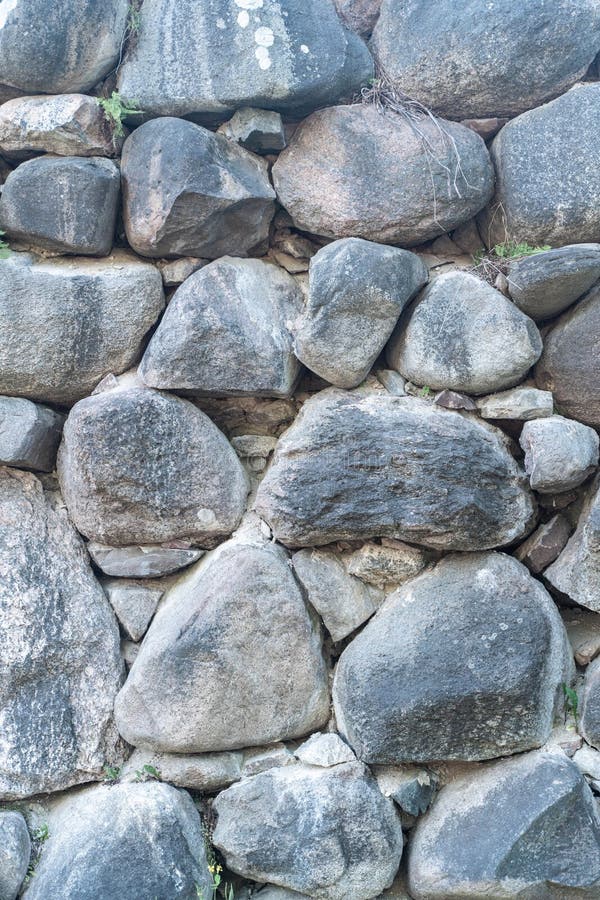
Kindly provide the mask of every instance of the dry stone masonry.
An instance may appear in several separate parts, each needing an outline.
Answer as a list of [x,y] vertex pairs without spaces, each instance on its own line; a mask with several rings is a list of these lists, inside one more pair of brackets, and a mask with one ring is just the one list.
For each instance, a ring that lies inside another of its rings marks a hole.
[[0,900],[600,900],[600,0],[0,0]]

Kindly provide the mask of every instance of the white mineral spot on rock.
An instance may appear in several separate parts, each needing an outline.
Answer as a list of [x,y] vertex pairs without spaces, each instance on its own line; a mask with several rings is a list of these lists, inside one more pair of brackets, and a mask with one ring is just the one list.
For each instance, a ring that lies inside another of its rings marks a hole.
[[266,47],[272,46],[274,42],[274,35],[272,29],[265,26],[260,26],[255,32],[255,41],[259,46]]
[[225,19],[219,18],[216,21],[216,27],[222,30],[226,28],[226,24],[224,20]]
[[249,24],[250,19],[248,11],[242,10],[238,15],[237,20],[239,27],[246,28]]
[[264,70],[268,69],[271,66],[272,62],[269,55],[268,48],[260,46],[255,50],[255,55],[259,63],[259,67]]

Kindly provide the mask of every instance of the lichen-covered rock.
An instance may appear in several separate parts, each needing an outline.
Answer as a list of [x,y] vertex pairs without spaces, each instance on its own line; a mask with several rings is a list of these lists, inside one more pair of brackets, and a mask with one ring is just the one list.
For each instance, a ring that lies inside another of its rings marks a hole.
[[581,733],[587,742],[600,750],[600,660],[596,659],[587,667],[581,699],[580,721]]
[[23,883],[28,870],[31,852],[31,843],[25,819],[19,812],[6,810],[0,812],[0,900],[15,900]]
[[578,486],[596,469],[598,464],[599,438],[597,433],[591,428],[578,422],[556,415],[526,422],[520,435],[520,444],[525,454],[524,464],[532,489],[544,493],[559,493]]
[[89,397],[76,404],[67,418],[58,457],[58,469],[61,487],[70,515],[79,531],[92,540],[117,546],[135,543],[156,543],[178,539],[188,539],[202,546],[213,546],[232,532],[241,519],[248,488],[246,477],[233,448],[208,417],[188,401],[150,389],[124,387]]
[[[244,107],[255,107],[304,114],[318,107],[333,104],[343,98],[351,99],[373,75],[373,63],[363,42],[340,23],[331,0],[287,0],[284,6],[256,0],[146,0],[141,10],[139,33],[134,47],[125,60],[119,72],[119,89],[124,98],[137,101],[145,111],[160,116],[222,113]],[[165,68],[165,47],[169,47],[168,64]]]
[[49,7],[47,0],[6,0],[0,14],[0,90],[3,85],[16,89],[16,93],[43,93],[55,94],[88,90],[114,67],[118,60],[130,6],[127,0],[105,0],[101,3],[66,0],[54,0]]
[[213,880],[208,870],[202,821],[189,795],[166,784],[148,783],[93,787],[66,795],[50,805],[48,826],[49,834],[35,872],[24,895],[29,900],[98,900],[139,900],[143,898],[162,900],[195,900],[199,897],[211,897]]
[[213,841],[224,855],[228,867],[246,877],[279,885],[321,900],[364,900],[375,897],[393,881],[402,855],[402,834],[399,817],[392,803],[380,793],[375,781],[359,763],[348,763],[330,768],[296,766],[271,770],[234,785],[219,795],[214,804],[217,820]]
[[487,897],[552,898],[556,900],[596,896],[600,885],[600,820],[595,799],[576,765],[561,753],[538,752],[500,762],[457,779],[443,788],[431,809],[415,828],[409,846],[409,891],[418,900],[465,900]]
[[300,373],[300,366],[292,351],[292,339],[287,326],[302,305],[302,292],[292,276],[275,265],[260,260],[225,257],[212,263],[189,277],[174,295],[145,353],[139,371],[144,382],[151,387],[179,391],[199,395],[227,396],[232,394],[285,397],[291,394]]
[[600,331],[600,289],[594,287],[582,301],[562,315],[544,340],[544,350],[535,371],[536,382],[540,388],[552,391],[559,411],[566,416],[600,429],[600,368],[598,364],[598,341],[597,336]]
[[348,238],[326,245],[311,259],[309,273],[309,295],[300,317],[294,324],[294,344],[296,355],[307,367],[330,383],[345,388],[355,387],[365,378],[389,337],[403,309],[428,279],[428,269],[416,255],[404,250],[393,248],[354,238]]
[[372,104],[333,107],[316,112],[301,124],[273,167],[273,178],[278,198],[299,229],[333,238],[360,237],[372,241],[410,246],[424,242],[469,220],[489,201],[493,188],[494,175],[488,152],[481,138],[469,129],[455,123],[433,121],[425,116],[414,129],[404,117],[390,111],[382,113]]
[[492,144],[491,152],[497,174],[495,195],[480,220],[480,231],[487,245],[494,246],[508,239],[536,246],[558,246],[579,242],[600,242],[600,169],[597,165],[596,139],[600,125],[600,83],[586,83],[575,87],[552,102],[522,114],[503,127]]
[[329,694],[318,626],[310,617],[282,549],[259,540],[240,536],[225,544],[180,579],[167,593],[154,619],[127,680],[116,701],[115,712],[120,732],[131,744],[168,752],[193,753],[235,749],[297,737],[323,726],[329,715]]
[[106,260],[45,260],[30,254],[14,253],[0,261],[0,392],[60,404],[70,404],[91,393],[107,373],[123,373],[139,360],[145,335],[155,323],[164,307],[164,297],[160,275],[153,267],[120,250]]
[[118,761],[118,740],[112,717],[113,702],[122,678],[118,629],[114,616],[98,582],[94,578],[82,544],[63,511],[52,508],[35,476],[5,468],[0,470],[0,642],[2,650],[0,686],[0,801],[64,788],[101,777],[103,764]]
[[37,247],[58,253],[97,256],[109,255],[113,242],[120,192],[119,170],[114,162],[101,157],[57,157],[45,156],[24,162],[8,175],[0,197],[0,226],[10,238],[19,240],[29,247]]
[[25,469],[51,471],[54,467],[59,443],[61,438],[64,416],[49,408],[21,398],[0,396],[0,465],[7,465]]
[[270,525],[277,539],[291,547],[320,545],[340,540],[387,536],[439,549],[474,550],[502,546],[528,534],[534,522],[534,504],[522,471],[509,452],[506,436],[492,427],[411,397],[395,397],[382,392],[363,393],[329,389],[311,398],[279,442],[271,465],[257,492],[256,510]]
[[215,258],[231,253],[245,256],[266,241],[274,211],[274,192],[269,181],[266,162],[224,138],[188,121],[166,117],[150,121],[135,130],[125,142],[122,155],[123,215],[128,241],[136,252],[151,257],[191,256],[205,258]]
[[334,681],[334,706],[338,728],[358,756],[367,763],[390,764],[441,759],[469,760],[488,759],[541,746],[549,737],[564,682],[569,683],[573,666],[567,638],[560,616],[549,595],[519,562],[500,553],[447,556],[435,569],[414,579],[389,597],[376,616],[341,654]]
[[510,263],[507,276],[510,295],[515,304],[524,312],[536,321],[550,318],[562,312],[580,297],[600,279],[600,244],[575,244],[527,256]]
[[380,15],[371,43],[374,56],[389,77],[407,94],[438,114],[454,119],[514,116],[563,93],[584,74],[597,53],[600,40],[600,12],[594,0],[556,0],[550,9],[544,0],[531,0],[524,6],[511,0],[497,0],[491,5],[485,0],[424,0],[383,0]]
[[438,390],[447,388],[468,393],[481,394],[504,389],[517,384],[538,359],[542,351],[542,339],[534,323],[501,294],[485,282],[468,273],[455,271],[438,276],[425,290],[398,325],[387,351],[388,364],[412,382]]
[[381,0],[334,0],[338,12],[342,20],[350,29],[355,31],[365,38],[369,37],[373,30],[380,12]]

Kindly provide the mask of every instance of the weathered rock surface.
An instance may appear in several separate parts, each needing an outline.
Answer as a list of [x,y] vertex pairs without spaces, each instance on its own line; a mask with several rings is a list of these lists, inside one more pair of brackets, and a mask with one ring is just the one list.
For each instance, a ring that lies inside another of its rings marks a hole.
[[14,811],[0,811],[0,899],[5,900],[15,900],[27,873],[31,851],[31,843],[26,823],[22,815]]
[[302,550],[294,554],[292,560],[295,573],[305,590],[307,599],[322,618],[326,628],[334,641],[340,641],[366,621],[382,603],[384,598],[382,591],[364,583],[348,573],[338,555],[325,550]]
[[581,733],[587,742],[600,750],[600,660],[596,659],[587,667],[583,689],[581,693],[580,723]]
[[0,389],[2,393],[67,405],[89,394],[108,372],[123,373],[139,359],[145,335],[156,321],[164,307],[164,296],[160,276],[154,267],[123,252],[116,252],[107,260],[45,260],[30,254],[14,253],[0,261]]
[[11,397],[0,397],[0,464],[35,470],[50,471],[54,468],[58,446],[60,442],[64,417],[50,408],[36,404],[24,399]]
[[534,323],[490,285],[469,273],[455,271],[438,276],[425,290],[401,321],[388,346],[387,355],[388,364],[414,383],[436,389],[448,388],[469,393],[482,394],[510,387],[518,383],[538,359],[542,351],[542,340]]
[[578,604],[599,613],[600,610],[600,480],[596,478],[580,516],[577,529],[556,561],[545,571],[544,576],[551,585],[569,597]]
[[383,589],[392,585],[398,585],[415,576],[425,567],[427,560],[426,554],[423,550],[410,546],[399,541],[384,539],[383,544],[366,543],[360,548],[344,557],[344,563],[349,573],[367,583]]
[[210,261],[195,257],[184,257],[179,259],[169,260],[162,260],[157,263],[165,287],[176,287]]
[[271,153],[281,151],[286,145],[286,138],[281,114],[270,110],[251,108],[243,108],[237,110],[229,121],[219,128],[219,133],[240,144],[246,149],[258,153]]
[[563,314],[544,340],[544,351],[535,371],[536,381],[539,387],[552,391],[559,411],[569,418],[576,419],[598,429],[600,425],[600,368],[598,364],[598,347],[597,338],[600,328],[600,289],[594,288],[585,298],[572,309]]
[[492,758],[541,746],[550,734],[563,682],[570,683],[572,664],[570,649],[560,616],[549,595],[518,561],[501,553],[446,557],[435,569],[413,580],[390,596],[379,612],[341,655],[334,681],[334,707],[339,730],[362,761],[383,764],[441,759],[475,760]]
[[101,157],[82,158],[45,156],[22,163],[7,178],[0,197],[0,226],[10,238],[19,240],[27,245],[59,253],[104,256],[109,254],[113,243],[120,189],[119,170],[113,162]]
[[573,761],[582,773],[591,777],[596,781],[600,780],[600,752],[597,751],[585,744],[572,757]]
[[552,416],[554,404],[552,393],[530,387],[518,387],[511,390],[482,397],[476,403],[482,418],[496,420],[508,420],[525,421]]
[[228,140],[188,121],[166,117],[150,121],[135,130],[125,142],[122,155],[123,215],[128,241],[136,252],[149,257],[188,256],[214,258],[231,253],[246,256],[266,240],[274,210],[274,193],[268,178],[266,163]]
[[103,582],[103,587],[109,601],[126,634],[134,641],[140,641],[147,629],[151,619],[164,592],[164,588],[160,584],[142,581],[115,579],[110,579]]
[[280,440],[271,465],[257,492],[256,510],[270,525],[277,539],[291,547],[324,544],[339,540],[387,536],[439,549],[476,550],[507,544],[530,532],[534,519],[534,502],[524,483],[524,474],[510,454],[506,437],[492,427],[433,406],[421,399],[393,397],[380,391],[365,394],[329,389],[308,400],[295,422]]
[[600,652],[600,614],[588,610],[579,608],[563,609],[561,613],[574,654],[576,663],[581,666],[587,666]]
[[591,428],[581,423],[556,415],[548,417],[526,422],[520,435],[520,444],[525,453],[524,465],[533,489],[542,493],[558,493],[579,486],[598,466],[599,440],[598,434]]
[[173,785],[203,792],[212,792],[224,789],[240,779],[243,773],[243,752],[226,752],[210,754],[199,754],[191,755],[159,753],[147,750],[136,749],[121,771],[121,777],[128,781],[138,779],[138,773],[147,772],[146,766],[158,772],[160,779]]
[[188,392],[197,395],[227,396],[232,394],[285,397],[290,395],[300,374],[300,366],[292,351],[292,339],[287,325],[295,316],[302,303],[302,292],[292,276],[278,267],[260,260],[225,257],[210,264],[188,278],[174,295],[144,355],[139,371],[144,382],[151,387]]
[[442,789],[433,807],[417,825],[409,846],[409,891],[418,900],[447,900],[451,898],[511,897],[570,898],[595,896],[600,886],[600,820],[593,795],[576,765],[562,754],[539,752],[503,761],[455,781]]
[[303,764],[324,767],[330,767],[345,763],[353,762],[357,759],[350,747],[335,733],[320,734],[314,734],[295,751],[295,755]]
[[575,87],[550,103],[527,112],[508,123],[495,138],[491,150],[497,176],[495,195],[480,222],[480,231],[487,245],[493,246],[509,239],[535,246],[558,246],[580,242],[600,242],[600,171],[596,163],[596,137],[600,124],[600,83],[587,83]]
[[70,515],[79,531],[91,540],[117,546],[188,539],[202,546],[213,546],[232,532],[241,519],[248,488],[246,477],[233,448],[208,417],[188,401],[149,389],[125,387],[86,398],[75,405],[66,421],[58,457],[58,469],[61,487]]
[[576,244],[534,254],[515,261],[509,265],[508,278],[508,288],[512,299],[519,308],[536,321],[547,319],[561,313],[593,286],[600,278],[600,244]]
[[547,522],[540,525],[515,552],[515,557],[525,565],[534,574],[538,574],[546,569],[551,563],[555,561],[566,545],[571,533],[571,527],[567,518],[561,514],[557,514]]
[[381,0],[334,0],[336,7],[341,18],[348,28],[355,31],[365,39],[372,33],[379,15],[381,4]]
[[[368,50],[358,37],[342,27],[331,0],[293,0],[282,7],[253,0],[236,0],[235,4],[221,0],[146,0],[141,12],[140,27],[136,45],[123,64],[119,76],[119,90],[127,100],[136,100],[144,110],[159,116],[221,113],[244,107],[255,107],[304,114],[319,106],[332,104],[343,98],[351,99],[373,75],[373,64]],[[165,47],[169,48],[168,65],[165,69]]]
[[71,900],[76,897],[80,900],[139,900],[143,897],[161,900],[195,900],[199,896],[210,897],[212,880],[209,874],[201,819],[189,795],[166,784],[150,782],[141,784],[124,784],[92,787],[64,797],[52,805],[49,818],[49,835],[39,863],[24,896],[29,900]]
[[117,624],[104,594],[92,574],[82,544],[63,511],[55,511],[45,497],[40,482],[31,474],[0,468],[0,644],[3,648],[0,684],[0,799],[5,800],[64,788],[100,777],[105,762],[114,762],[118,755],[117,736],[112,717],[112,705],[122,677]]
[[[173,573],[192,564],[200,559],[205,551],[187,546],[150,545],[113,547],[91,541],[87,545],[87,549],[92,559],[105,574],[116,577],[135,578],[157,577]],[[188,542],[175,542],[185,544]]]
[[402,855],[402,833],[399,819],[392,802],[381,795],[375,781],[361,764],[351,763],[328,768],[298,766],[272,770],[234,785],[217,797],[214,806],[217,816],[213,842],[221,850],[230,869],[258,881],[265,881],[307,894],[320,900],[365,900],[375,896],[392,883]]
[[[491,6],[484,0],[470,0],[457,4],[452,0],[438,0],[424,3],[419,0],[384,0],[371,44],[375,57],[390,79],[406,93],[437,113],[452,119],[513,116],[553,98],[570,88],[586,71],[598,51],[600,36],[600,12],[593,0],[558,0],[549,10],[544,0],[529,2],[526,9],[510,0],[500,0]],[[574,37],[565,41],[565,32]]]
[[406,813],[411,816],[418,816],[426,811],[435,796],[439,782],[437,777],[427,770],[412,766],[393,767],[389,766],[375,766],[373,772],[376,778],[380,789],[383,794],[392,798],[397,805]]
[[330,383],[345,388],[355,387],[364,379],[390,336],[402,310],[428,280],[428,269],[415,254],[396,248],[387,247],[354,238],[348,238],[330,244],[320,250],[310,261],[308,301],[294,325],[294,344],[296,355],[307,367]]
[[44,92],[54,94],[88,90],[114,67],[118,60],[129,9],[128,0],[107,0],[101,3],[74,3],[70,0],[54,0],[50,8],[45,0],[9,0],[4,5],[0,19],[0,87],[9,86],[22,93]]
[[[410,246],[438,236],[472,218],[489,201],[493,188],[493,170],[485,144],[474,132],[455,123],[444,122],[437,124],[428,118],[419,119],[418,128],[424,137],[420,137],[404,118],[392,112],[380,113],[375,106],[365,104],[333,107],[316,112],[301,124],[273,167],[273,178],[278,199],[287,210],[298,228],[331,238],[360,237],[372,241]],[[424,141],[428,143],[434,159],[425,150]]]
[[116,702],[115,712],[120,732],[132,744],[170,752],[204,752],[242,748],[300,736],[321,727],[328,719],[329,701],[326,672],[318,627],[309,615],[283,551],[271,544],[240,536],[228,542],[184,576],[168,591],[153,621],[125,685]]
[[113,137],[113,130],[96,98],[81,94],[65,94],[51,97],[37,96],[14,99],[0,106],[0,151],[7,159],[25,159],[40,153],[49,153],[64,156],[116,156],[122,141]]

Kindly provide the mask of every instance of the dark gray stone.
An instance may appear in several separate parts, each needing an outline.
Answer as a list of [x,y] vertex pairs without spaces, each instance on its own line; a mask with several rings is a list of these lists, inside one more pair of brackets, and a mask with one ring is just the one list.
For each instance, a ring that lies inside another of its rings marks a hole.
[[364,38],[368,38],[374,29],[380,10],[382,0],[334,0],[337,9],[341,19],[351,30],[355,31]]
[[428,279],[428,270],[419,257],[407,251],[383,246],[355,238],[348,238],[330,244],[319,250],[310,263],[308,300],[294,326],[295,354],[307,367],[330,383],[339,387],[354,388],[365,378],[389,337],[403,309]]
[[228,868],[256,881],[266,881],[323,900],[367,900],[391,884],[398,868],[402,852],[402,833],[399,819],[392,802],[382,796],[375,781],[364,767],[357,763],[349,763],[329,768],[297,766],[274,769],[234,785],[219,795],[214,804],[217,820],[213,841],[224,855]]
[[431,809],[417,825],[409,842],[408,878],[410,894],[423,900],[467,900],[479,898],[542,898],[551,900],[597,896],[600,885],[600,820],[595,799],[576,765],[561,753],[538,752],[500,762],[459,778],[443,788]]
[[375,766],[373,771],[383,795],[391,797],[400,808],[410,816],[416,817],[422,814],[427,810],[435,796],[440,782],[435,774],[424,769],[412,766],[395,767],[381,766]]
[[383,0],[380,15],[371,43],[372,52],[389,77],[406,93],[437,113],[452,119],[513,116],[556,97],[572,86],[585,72],[597,53],[600,40],[600,12],[594,0],[556,0],[549,9],[545,0],[529,0],[526,6],[510,0],[497,0],[491,5],[485,0],[465,0],[458,4],[453,0]]
[[341,655],[334,679],[334,707],[339,730],[363,762],[392,765],[403,762],[423,762],[437,759],[478,761],[539,747],[548,739],[562,694],[562,683],[571,681],[573,665],[566,632],[552,598],[518,561],[501,553],[454,555],[393,593],[373,618]]
[[[139,34],[119,73],[119,90],[127,100],[137,100],[143,109],[157,116],[224,113],[243,107],[257,107],[302,115],[320,106],[330,105],[344,98],[351,99],[373,75],[373,64],[367,48],[357,36],[342,27],[331,0],[287,0],[284,7],[255,0],[145,0],[141,13]],[[168,68],[164,66],[164,48],[169,47]]]
[[22,815],[15,811],[0,811],[0,900],[15,900],[27,873],[31,852],[31,843],[26,823]]
[[598,434],[591,428],[581,423],[556,415],[524,423],[520,438],[520,444],[525,454],[524,464],[532,489],[542,493],[553,494],[567,491],[580,485],[598,467],[599,439]]
[[247,150],[258,153],[277,153],[286,147],[286,140],[283,122],[280,114],[270,110],[251,108],[244,108],[236,111],[231,119],[219,128],[219,132],[229,139],[238,143]]
[[150,781],[145,783],[93,787],[67,795],[51,805],[49,813],[49,837],[44,845],[40,861],[24,895],[27,900],[121,900],[195,900],[199,897],[211,898],[212,880],[208,870],[202,821],[189,795],[168,785]]
[[165,307],[161,278],[155,268],[123,252],[116,253],[107,260],[45,260],[29,254],[14,253],[0,262],[0,393],[67,405],[91,393],[107,373],[123,373],[139,360],[145,336]]
[[125,142],[122,155],[123,213],[127,237],[134,250],[144,256],[155,257],[187,256],[214,258],[233,253],[246,256],[266,241],[274,211],[274,192],[269,181],[266,162],[224,138],[188,121],[166,117],[150,121],[135,130]]
[[3,648],[0,687],[0,800],[8,800],[48,791],[62,790],[76,784],[101,778],[103,765],[120,761],[118,738],[112,716],[114,700],[122,679],[118,627],[110,606],[92,573],[83,545],[62,509],[54,509],[34,475],[4,468],[0,470],[0,641]]
[[249,260],[226,257],[215,261],[189,277],[175,293],[146,351],[139,369],[140,376],[148,386],[198,395],[226,396],[251,394],[261,396],[286,397],[291,394],[300,373],[300,366],[292,351],[292,339],[287,326],[302,305],[302,292],[293,277],[275,265],[259,260]]
[[509,452],[507,439],[501,432],[477,420],[471,420],[418,399],[395,397],[383,392],[363,393],[328,389],[308,400],[293,425],[279,441],[272,463],[257,492],[256,507],[281,542],[292,547],[326,544],[338,540],[364,539],[377,536],[392,537],[439,549],[476,550],[505,545],[529,533],[534,522],[534,503],[521,470]]
[[600,750],[600,659],[596,659],[589,664],[586,670],[585,679],[581,696],[580,723],[581,733],[587,742]]
[[[112,547],[95,542],[88,542],[87,548],[92,560],[105,574],[116,577],[135,578],[157,577],[171,574],[196,562],[203,556],[205,551],[187,546],[152,545]],[[188,542],[176,542],[184,545]]]
[[508,239],[536,246],[558,246],[580,242],[600,242],[600,169],[597,164],[597,135],[600,128],[600,83],[586,83],[577,86],[550,103],[527,112],[509,122],[499,133],[492,144],[491,153],[497,174],[495,195],[480,220],[480,231],[487,245],[491,247]]
[[61,437],[64,417],[50,408],[33,403],[28,400],[11,397],[0,397],[0,464],[41,471],[50,471],[54,468],[57,452]]
[[536,321],[550,318],[562,312],[579,298],[600,279],[600,244],[576,244],[534,254],[515,261],[509,265],[508,276],[508,288],[512,299],[519,308]]
[[42,93],[57,94],[78,91],[87,91],[117,64],[129,10],[128,0],[105,0],[101,3],[66,0],[55,0],[49,5],[47,0],[4,0],[0,17],[0,91],[3,86],[15,88],[14,96],[18,93]]
[[390,111],[382,113],[373,105],[358,104],[330,108],[316,112],[300,125],[273,167],[272,174],[278,198],[299,229],[333,238],[358,237],[377,242],[412,246],[438,236],[469,220],[488,202],[493,190],[494,173],[486,146],[478,135],[458,124],[422,118],[414,129],[404,117]]
[[511,387],[521,381],[542,352],[542,339],[534,323],[496,290],[472,274],[457,270],[436,277],[400,321],[387,349],[387,363],[412,382],[438,390],[447,388],[468,393],[482,394]]
[[0,228],[5,231],[9,238],[16,239],[28,246],[65,254],[104,256],[109,255],[113,242],[120,191],[119,170],[114,163],[104,158],[56,157],[47,156],[24,162],[7,177],[0,198]]
[[125,387],[86,398],[75,405],[66,421],[58,457],[58,470],[61,487],[70,515],[79,531],[92,540],[116,546],[162,542],[176,539],[189,540],[202,546],[213,546],[232,532],[241,519],[248,488],[246,477],[233,448],[208,417],[188,401],[149,389]]
[[567,518],[559,513],[547,522],[540,525],[514,553],[515,557],[526,566],[534,574],[539,574],[555,561],[566,545],[571,533],[571,527]]

